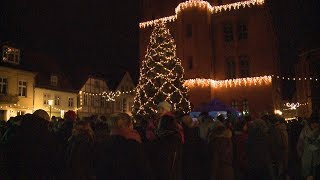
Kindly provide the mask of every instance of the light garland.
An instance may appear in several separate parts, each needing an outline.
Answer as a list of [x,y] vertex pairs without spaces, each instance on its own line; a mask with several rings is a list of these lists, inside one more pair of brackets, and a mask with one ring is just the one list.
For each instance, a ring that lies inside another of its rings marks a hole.
[[201,78],[194,79],[190,79],[185,81],[184,85],[190,88],[199,87],[208,87],[219,88],[226,87],[224,88],[231,87],[250,86],[269,85],[271,85],[272,81],[272,76],[261,76],[257,77],[251,77],[245,78],[231,79],[223,80],[203,79],[199,79]]
[[309,104],[310,103],[298,103],[300,102],[294,103],[288,103],[290,102],[286,103],[283,105],[289,108],[287,109],[283,109],[286,110],[295,110],[300,107],[303,106],[305,106]]
[[177,18],[177,16],[176,15],[172,15],[172,16],[165,17],[158,19],[153,20],[140,23],[139,22],[139,27],[142,28],[150,27],[155,25],[159,23],[163,23],[174,22]]
[[80,98],[80,105],[82,105],[83,99],[83,95],[96,96],[101,96],[107,100],[105,101],[115,101],[115,97],[116,98],[122,95],[126,94],[130,94],[134,92],[135,92],[135,88],[134,90],[126,91],[120,92],[122,91],[108,91],[110,92],[105,91],[101,93],[93,93],[82,91],[79,92]]
[[208,10],[211,14],[218,13],[224,11],[230,11],[234,9],[235,10],[248,7],[262,5],[264,4],[265,0],[250,0],[232,3],[230,4],[216,6],[212,6],[209,2],[201,0],[188,0],[190,1],[183,2],[178,5],[175,9],[175,15],[170,16],[157,19],[139,23],[139,27],[142,28],[151,27],[157,25],[155,24],[173,22],[178,19],[177,18],[178,14],[182,12],[184,10],[190,8],[194,8],[194,7]]

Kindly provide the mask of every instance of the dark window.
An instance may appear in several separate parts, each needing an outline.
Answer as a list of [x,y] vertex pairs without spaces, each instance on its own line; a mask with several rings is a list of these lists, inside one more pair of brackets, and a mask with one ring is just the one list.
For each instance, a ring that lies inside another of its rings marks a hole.
[[244,99],[242,103],[243,107],[243,114],[244,116],[249,115],[249,107],[248,100],[245,99],[245,101]]
[[0,77],[0,94],[7,94],[7,90],[8,84],[7,78],[4,78]]
[[122,112],[126,112],[127,110],[127,102],[126,98],[123,98],[122,108]]
[[240,40],[244,40],[248,38],[248,32],[247,25],[243,23],[239,24],[238,25],[238,29],[237,27],[238,31],[238,39]]
[[188,68],[189,70],[193,69],[193,58],[194,57],[190,56],[188,58]]
[[239,59],[239,66],[240,76],[241,78],[250,77],[250,69],[249,60],[248,56],[240,56]]
[[231,106],[233,109],[238,110],[238,104],[237,100],[233,100]]
[[18,87],[18,95],[22,97],[26,97],[27,95],[27,82],[22,80],[19,80]]
[[225,24],[224,24],[223,28],[224,38],[225,42],[229,42],[233,41],[233,27],[231,23],[227,23]]
[[225,70],[226,75],[226,79],[232,79],[236,78],[236,71],[235,58],[233,57],[229,57],[227,58],[226,59],[226,72]]
[[192,38],[192,24],[187,24],[186,27],[186,37],[190,38],[191,36]]

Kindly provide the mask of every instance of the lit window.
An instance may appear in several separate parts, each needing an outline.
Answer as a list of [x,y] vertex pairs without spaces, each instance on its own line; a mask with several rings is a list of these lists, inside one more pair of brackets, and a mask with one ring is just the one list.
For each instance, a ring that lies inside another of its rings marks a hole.
[[186,37],[188,38],[192,37],[192,24],[187,24],[186,27]]
[[7,90],[8,84],[7,78],[0,77],[0,94],[7,94]]
[[22,80],[19,80],[18,85],[18,92],[19,90],[18,95],[22,97],[26,97],[27,95],[27,82]]
[[49,105],[48,99],[49,101],[51,99],[51,95],[49,94],[44,93],[43,98],[43,104],[45,105]]
[[236,68],[235,61],[234,57],[229,57],[227,58],[226,59],[226,72],[225,70],[226,75],[226,79],[235,79],[236,77]]
[[55,104],[57,106],[61,105],[60,104],[60,97],[57,95],[55,95],[54,105]]
[[240,56],[239,59],[239,66],[240,76],[241,78],[250,77],[250,68],[248,56]]
[[242,23],[240,24],[238,24],[238,38],[239,40],[243,40],[248,38],[248,32],[247,25]]
[[58,77],[56,76],[51,76],[50,80],[51,82],[52,87],[53,86],[57,86],[58,82]]
[[233,27],[231,23],[227,23],[223,25],[224,40],[225,42],[229,42],[233,41]]
[[68,99],[68,107],[73,107],[74,105],[74,99],[70,97]]
[[20,60],[20,50],[18,49],[7,46],[3,46],[3,61],[12,63],[17,64],[19,64]]

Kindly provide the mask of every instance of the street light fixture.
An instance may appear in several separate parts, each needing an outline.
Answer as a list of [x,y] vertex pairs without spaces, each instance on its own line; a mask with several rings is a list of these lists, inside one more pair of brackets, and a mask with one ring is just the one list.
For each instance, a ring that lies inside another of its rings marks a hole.
[[50,108],[50,121],[51,119],[51,109],[53,104],[53,100],[48,100],[48,104]]

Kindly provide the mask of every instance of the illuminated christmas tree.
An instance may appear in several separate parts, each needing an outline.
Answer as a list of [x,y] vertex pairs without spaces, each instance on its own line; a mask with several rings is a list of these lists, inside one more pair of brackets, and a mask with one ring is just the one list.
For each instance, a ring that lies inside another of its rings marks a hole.
[[190,103],[188,99],[188,91],[184,85],[184,71],[180,59],[176,55],[176,46],[174,40],[169,31],[163,23],[159,23],[154,29],[151,35],[150,40],[145,57],[140,68],[140,76],[138,85],[136,89],[136,93],[133,110],[133,114],[142,116],[149,117],[157,112],[157,104],[163,101],[166,101],[172,104],[173,110],[178,110],[187,114],[190,110]]

